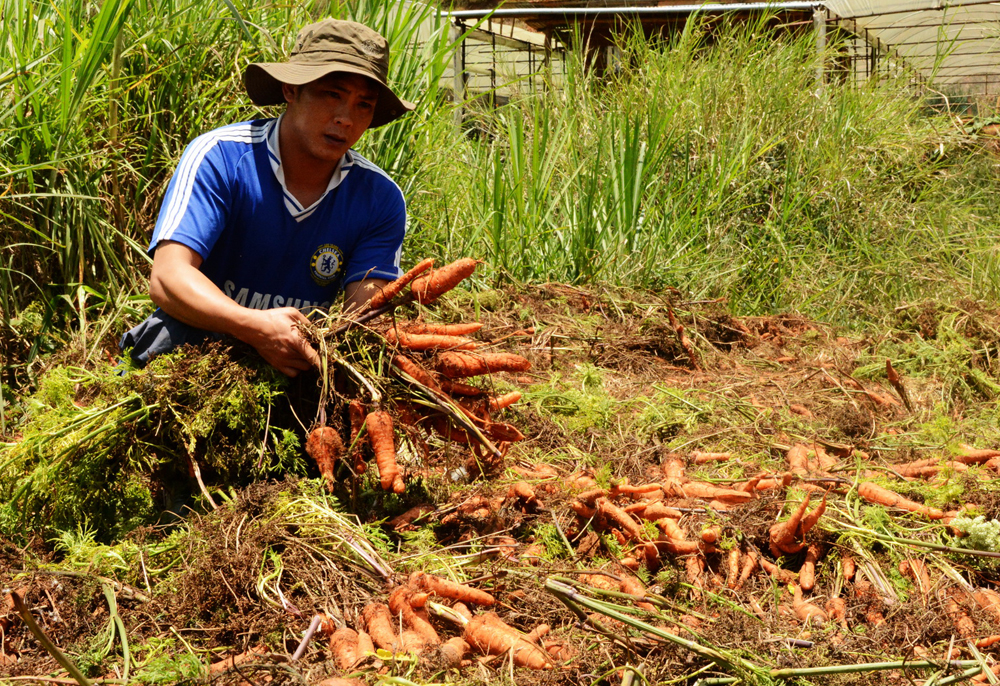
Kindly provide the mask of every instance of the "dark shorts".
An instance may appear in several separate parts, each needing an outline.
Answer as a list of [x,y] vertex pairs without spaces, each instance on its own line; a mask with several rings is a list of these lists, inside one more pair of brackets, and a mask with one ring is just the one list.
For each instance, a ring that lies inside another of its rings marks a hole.
[[119,348],[124,351],[129,349],[129,355],[137,365],[143,366],[155,355],[169,352],[182,344],[197,344],[207,340],[220,340],[222,335],[184,324],[158,308],[152,315],[131,330],[125,333],[119,343]]

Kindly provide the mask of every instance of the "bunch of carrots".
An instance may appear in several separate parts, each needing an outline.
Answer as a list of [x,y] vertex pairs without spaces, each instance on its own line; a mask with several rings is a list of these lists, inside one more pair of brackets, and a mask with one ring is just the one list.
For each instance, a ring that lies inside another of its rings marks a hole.
[[[534,669],[550,669],[570,656],[562,642],[541,640],[548,632],[548,626],[543,624],[526,634],[505,623],[492,610],[473,614],[469,606],[488,608],[497,604],[494,596],[487,592],[434,575],[414,571],[405,584],[393,588],[386,603],[372,602],[363,608],[358,618],[357,630],[343,625],[338,628],[329,620],[323,623],[324,632],[328,635],[331,656],[341,669],[349,672],[378,648],[393,653],[408,653],[436,658],[449,667],[456,668],[470,664],[468,657],[474,652],[481,655],[510,655],[514,665]],[[444,640],[431,622],[429,610],[460,629],[460,634]]]
[[[484,350],[483,343],[472,338],[483,326],[478,322],[437,324],[420,321],[401,321],[394,319],[388,324],[369,323],[369,330],[379,336],[391,360],[391,373],[405,390],[390,402],[381,402],[368,406],[358,396],[348,403],[350,434],[348,444],[338,431],[321,420],[309,433],[305,450],[316,462],[331,492],[335,484],[335,466],[345,458],[355,476],[368,470],[363,441],[367,439],[382,489],[398,493],[405,491],[403,472],[398,463],[395,436],[398,423],[456,442],[468,444],[477,456],[502,457],[510,443],[525,438],[515,426],[494,419],[498,413],[522,399],[518,390],[497,396],[484,388],[465,382],[472,377],[502,373],[520,373],[531,369],[530,361],[517,354]],[[435,271],[432,259],[423,260],[397,280],[375,291],[357,320],[368,323],[406,303],[431,304],[474,272],[478,261],[464,257]]]

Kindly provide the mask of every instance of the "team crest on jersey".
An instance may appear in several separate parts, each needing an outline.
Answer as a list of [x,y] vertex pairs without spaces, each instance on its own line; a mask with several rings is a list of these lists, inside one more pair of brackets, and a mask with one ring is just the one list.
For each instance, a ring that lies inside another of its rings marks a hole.
[[311,258],[310,265],[311,276],[316,283],[322,286],[328,285],[334,281],[341,269],[343,261],[343,252],[334,244],[323,244],[316,249]]

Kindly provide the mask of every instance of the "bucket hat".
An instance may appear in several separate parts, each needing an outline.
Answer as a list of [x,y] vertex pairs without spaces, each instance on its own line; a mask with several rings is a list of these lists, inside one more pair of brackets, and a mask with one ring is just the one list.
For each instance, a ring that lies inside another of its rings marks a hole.
[[261,106],[281,104],[285,102],[281,84],[303,85],[333,73],[350,73],[368,77],[378,85],[379,95],[370,128],[376,128],[392,121],[414,109],[414,105],[396,96],[387,84],[389,60],[389,47],[385,38],[368,27],[352,21],[326,19],[304,27],[299,33],[288,61],[277,63],[251,63],[244,72],[244,82],[248,95],[254,103]]

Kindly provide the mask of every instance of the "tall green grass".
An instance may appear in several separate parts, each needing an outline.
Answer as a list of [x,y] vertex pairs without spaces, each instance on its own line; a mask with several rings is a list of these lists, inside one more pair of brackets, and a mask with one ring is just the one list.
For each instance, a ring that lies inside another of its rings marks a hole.
[[1000,210],[997,160],[972,145],[945,117],[928,112],[906,83],[885,82],[860,88],[831,81],[817,89],[813,38],[774,31],[766,19],[741,25],[693,19],[682,34],[660,41],[624,36],[619,72],[595,75],[579,53],[569,53],[560,83],[526,92],[497,109],[466,101],[464,126],[459,127],[440,84],[451,55],[447,29],[430,6],[365,0],[278,5],[229,0],[184,3],[176,0],[71,0],[67,3],[9,0],[0,19],[5,48],[0,51],[0,316],[5,330],[30,303],[41,303],[50,330],[77,326],[91,308],[125,302],[145,289],[145,248],[166,180],[187,141],[214,126],[277,112],[252,108],[242,92],[241,73],[249,61],[281,59],[301,25],[328,14],[358,19],[385,33],[393,45],[392,81],[404,97],[419,102],[416,113],[366,136],[360,147],[394,176],[407,195],[412,220],[406,249],[408,257],[473,255],[488,260],[482,278],[491,284],[550,280],[656,288],[675,287],[693,298],[726,298],[733,311],[744,314],[789,309],[844,322],[877,318],[903,302],[921,298],[997,297],[1000,273],[994,247]]

